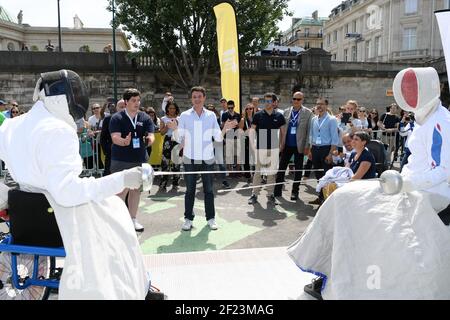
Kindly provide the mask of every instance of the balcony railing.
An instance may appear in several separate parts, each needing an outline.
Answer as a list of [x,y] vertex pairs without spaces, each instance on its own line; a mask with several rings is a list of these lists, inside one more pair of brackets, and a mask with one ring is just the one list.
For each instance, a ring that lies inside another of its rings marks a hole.
[[281,56],[258,56],[256,57],[246,57],[241,60],[241,66],[242,70],[253,71],[277,70],[278,71],[297,71],[299,68],[299,61],[297,57],[293,56],[279,57]]
[[321,33],[298,33],[294,36],[292,36],[288,38],[283,42],[288,43],[290,43],[298,40],[311,39],[319,39],[323,38],[323,34]]
[[412,50],[396,51],[392,52],[392,60],[416,60],[428,58],[430,57],[429,53],[429,49],[414,49],[416,50]]

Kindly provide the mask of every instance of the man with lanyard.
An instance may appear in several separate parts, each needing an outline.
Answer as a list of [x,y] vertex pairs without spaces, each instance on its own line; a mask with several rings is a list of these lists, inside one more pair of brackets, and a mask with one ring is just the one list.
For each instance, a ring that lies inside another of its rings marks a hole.
[[[235,139],[237,138],[236,135],[230,135],[229,137],[227,136],[225,140],[225,157],[226,155],[225,161],[227,165],[229,171],[233,171],[233,167],[235,163],[234,157],[236,156]],[[235,104],[233,100],[229,100],[227,103],[227,107],[228,111],[223,113],[221,117],[221,128],[223,129],[224,125],[228,120],[234,122],[237,126],[241,119],[241,115],[235,112]],[[223,181],[224,186],[229,185],[224,176],[224,183]],[[233,130],[235,131],[238,129],[236,128]]]
[[[183,158],[184,167],[186,172],[203,171],[212,171],[214,166],[215,158],[214,154],[213,139],[217,142],[223,141],[223,137],[227,131],[237,126],[237,124],[229,120],[226,121],[221,132],[216,116],[214,113],[204,108],[204,104],[206,99],[206,90],[202,87],[193,87],[191,90],[191,99],[193,107],[181,114],[177,124],[173,119],[166,124],[168,128],[173,130],[172,136],[175,141],[184,145]],[[193,227],[193,221],[195,216],[193,211],[195,199],[196,185],[196,174],[189,174],[185,176],[186,185],[184,223],[182,227],[182,231],[190,231]],[[203,184],[206,219],[208,225],[211,230],[218,230],[215,218],[214,195],[213,190],[213,178],[211,174],[201,174]]]
[[[284,115],[288,124],[285,147],[281,152],[281,156],[279,168],[276,179],[276,183],[280,183],[284,181],[285,171],[293,154],[294,156],[295,171],[294,181],[299,181],[302,179],[302,174],[304,154],[308,154],[310,146],[309,143],[309,133],[312,116],[312,111],[302,106],[302,101],[304,101],[304,96],[302,92],[297,92],[293,94],[292,107],[286,110],[285,111]],[[293,186],[290,200],[295,201],[298,199],[299,188],[300,182],[293,183]],[[281,197],[283,184],[275,185],[274,196],[277,197]]]
[[[126,106],[124,110],[113,115],[110,121],[109,127],[113,144],[111,152],[111,173],[118,172],[135,167],[147,162],[149,157],[146,150],[147,146],[151,146],[154,141],[154,124],[148,115],[144,112],[139,112],[140,100],[140,92],[135,89],[127,89],[122,96]],[[140,189],[131,189],[125,188],[118,196],[124,200],[128,197],[128,208],[136,231],[141,232],[145,229],[136,219],[137,215],[140,197]]]
[[[276,102],[272,93],[266,93],[264,97],[265,101],[265,109],[255,114],[253,119],[252,126],[249,132],[250,140],[250,145],[256,156],[256,165],[253,183],[254,186],[252,196],[248,199],[248,204],[252,205],[256,203],[261,187],[255,187],[261,184],[261,179],[262,173],[267,173],[267,180],[268,204],[273,205],[277,205],[278,203],[273,195],[276,173],[278,169],[279,155],[280,150],[284,149],[286,130],[285,126],[286,122],[285,118],[281,113],[274,111],[274,106]],[[254,142],[255,130],[257,134],[257,144],[255,148]],[[280,134],[278,137],[278,130],[280,130]]]
[[[333,164],[332,156],[334,151],[337,150],[337,146],[339,142],[338,126],[336,118],[329,115],[327,111],[328,107],[328,100],[323,98],[318,98],[316,104],[316,110],[318,114],[317,116],[313,117],[311,125],[310,136],[310,140],[312,147],[311,149],[313,168],[317,170],[319,169],[323,169],[323,171],[316,171],[316,177],[318,180],[323,177],[326,171],[332,168]],[[319,196],[315,201],[310,201],[309,204],[321,205],[324,199],[323,194],[319,192]]]

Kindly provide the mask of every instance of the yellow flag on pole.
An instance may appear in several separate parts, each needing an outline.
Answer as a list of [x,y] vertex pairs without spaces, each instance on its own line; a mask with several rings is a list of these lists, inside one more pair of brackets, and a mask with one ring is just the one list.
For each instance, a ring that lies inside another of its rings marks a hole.
[[214,8],[217,24],[217,31],[218,53],[221,70],[221,84],[222,96],[226,99],[235,101],[235,111],[240,113],[241,109],[240,98],[240,74],[239,53],[237,29],[235,12],[233,7],[230,3],[224,2],[214,6]]

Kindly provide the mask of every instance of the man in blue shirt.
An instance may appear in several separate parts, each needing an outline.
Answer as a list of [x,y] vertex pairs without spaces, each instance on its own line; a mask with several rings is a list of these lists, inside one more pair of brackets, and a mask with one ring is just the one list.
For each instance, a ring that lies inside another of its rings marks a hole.
[[[316,105],[317,116],[313,117],[310,132],[310,138],[313,169],[323,169],[323,171],[316,171],[316,178],[318,179],[322,178],[326,171],[332,168],[333,164],[332,156],[334,151],[337,150],[337,146],[339,142],[338,125],[336,118],[328,114],[328,100],[324,98],[317,98]],[[321,205],[324,199],[323,194],[321,192],[317,199],[308,203],[312,204]]]
[[[140,92],[135,89],[127,89],[123,95],[123,99],[125,102],[125,109],[113,115],[110,121],[109,128],[113,144],[111,151],[111,173],[117,172],[139,166],[148,161],[147,147],[152,145],[155,139],[154,134],[154,124],[148,115],[144,112],[139,111],[140,101]],[[140,189],[125,189],[118,195],[124,200],[128,197],[128,208],[136,231],[142,232],[145,228],[136,220],[140,197]]]

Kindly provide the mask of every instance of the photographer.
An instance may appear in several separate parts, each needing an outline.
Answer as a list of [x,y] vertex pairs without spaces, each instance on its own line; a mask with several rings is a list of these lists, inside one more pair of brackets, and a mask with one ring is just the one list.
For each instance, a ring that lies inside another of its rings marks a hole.
[[399,125],[399,133],[403,140],[404,138],[404,153],[403,153],[400,165],[400,172],[402,171],[404,164],[405,166],[408,162],[408,158],[411,154],[411,153],[408,147],[408,141],[414,129],[415,122],[414,121],[414,115],[411,113],[405,113]]

